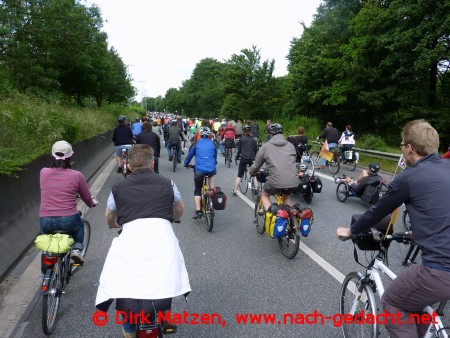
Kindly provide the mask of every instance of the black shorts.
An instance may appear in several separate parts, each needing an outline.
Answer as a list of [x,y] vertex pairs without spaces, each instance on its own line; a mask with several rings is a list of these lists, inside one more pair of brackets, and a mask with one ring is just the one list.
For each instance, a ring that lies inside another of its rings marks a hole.
[[282,189],[278,188],[264,188],[264,191],[269,195],[274,195],[280,193],[283,195],[288,196],[292,194],[295,191],[296,187],[294,188],[286,188]]
[[238,175],[236,175],[240,178],[242,178],[244,174],[246,165],[252,166],[251,165],[253,164],[254,160],[242,159],[241,160],[239,164],[238,171]]

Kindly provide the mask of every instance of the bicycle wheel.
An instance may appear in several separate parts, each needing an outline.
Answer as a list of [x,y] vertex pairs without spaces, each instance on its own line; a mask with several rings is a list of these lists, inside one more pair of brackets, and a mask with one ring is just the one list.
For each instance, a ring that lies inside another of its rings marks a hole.
[[256,202],[258,201],[258,195],[260,194],[261,188],[261,183],[257,181],[255,177],[251,176],[250,175],[251,188],[250,186],[253,201]]
[[259,197],[259,202],[257,203],[255,203],[255,215],[257,232],[262,235],[265,231],[265,211],[262,203]]
[[290,221],[289,222],[286,231],[285,236],[278,238],[278,243],[281,251],[286,258],[290,259],[294,258],[297,254],[299,249],[300,241],[300,239],[291,228]]
[[337,174],[338,173],[340,168],[340,164],[339,160],[336,160],[334,159],[330,162],[328,162],[328,167],[329,171],[333,174]]
[[336,192],[336,194],[338,201],[342,203],[346,201],[348,197],[349,193],[349,188],[347,183],[345,182],[340,182],[337,187]]
[[320,153],[317,151],[310,153],[310,159],[314,168],[316,169],[320,168],[320,162],[321,160]]
[[227,151],[228,162],[228,166],[229,168],[231,167],[232,157],[232,151],[231,149]]
[[356,161],[347,161],[346,164],[347,168],[349,171],[353,171],[355,170],[357,165]]
[[343,334],[344,338],[364,337],[369,337],[373,338],[378,337],[378,325],[375,319],[372,324],[366,323],[365,319],[369,315],[377,319],[377,310],[375,298],[372,288],[368,285],[362,286],[360,284],[360,275],[356,272],[351,272],[346,276],[342,285],[340,303],[340,312],[343,318],[347,318],[349,314],[353,317],[354,323],[348,323],[348,321],[343,321],[342,326]]
[[239,188],[241,192],[241,193],[246,194],[246,193],[248,190],[248,185],[249,183],[248,178],[248,174],[247,170],[243,172],[245,173],[244,174],[242,178],[240,183]]
[[214,214],[213,203],[211,197],[212,196],[207,195],[205,203],[206,203],[205,208],[205,213],[206,227],[209,233],[210,232],[211,232],[213,228],[214,220]]
[[303,194],[303,198],[306,204],[311,204],[313,197],[313,192],[311,187],[309,184],[307,191]]
[[61,261],[59,259],[58,262],[53,268],[53,270],[50,276],[50,281],[48,287],[48,291],[43,295],[42,300],[42,327],[43,331],[46,335],[50,335],[54,330],[57,319],[58,311],[60,303],[61,292],[60,291],[61,286],[60,265]]
[[176,148],[174,148],[172,154],[173,170],[174,173],[176,170],[177,162],[178,164],[177,157],[178,159],[177,155],[177,151]]
[[[81,252],[82,257],[84,258],[88,249],[90,241],[91,233],[91,228],[90,224],[86,219],[82,218],[83,223],[84,227],[83,249]],[[72,266],[71,270],[71,274],[73,274],[81,267],[79,266]]]

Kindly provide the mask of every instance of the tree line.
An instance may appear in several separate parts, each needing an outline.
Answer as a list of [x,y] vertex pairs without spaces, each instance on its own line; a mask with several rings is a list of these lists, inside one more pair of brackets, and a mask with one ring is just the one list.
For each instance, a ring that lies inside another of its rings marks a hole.
[[131,84],[131,79],[124,64],[115,48],[108,49],[107,34],[101,31],[103,21],[98,6],[87,7],[74,0],[0,0],[0,91],[5,93],[17,90],[49,100],[69,102],[74,101],[77,105],[82,106],[86,98],[92,98],[99,108],[105,103],[121,103],[126,102],[135,95],[135,90]]
[[440,132],[442,144],[446,147],[450,142],[449,130],[450,114],[449,52],[450,30],[450,0],[323,0],[309,28],[303,24],[302,36],[293,38],[287,57],[289,62],[287,75],[283,77],[273,77],[274,60],[261,61],[260,51],[255,47],[244,49],[223,62],[210,58],[203,59],[196,66],[190,78],[183,82],[182,87],[169,89],[164,97],[146,98],[145,103],[150,110],[160,107],[194,116],[213,117],[217,116],[265,119],[275,115],[286,117],[300,115],[315,117],[323,122],[332,121],[342,129],[348,124],[352,124],[358,133],[371,133],[381,135],[392,143],[398,143],[399,128],[411,119],[426,118]]

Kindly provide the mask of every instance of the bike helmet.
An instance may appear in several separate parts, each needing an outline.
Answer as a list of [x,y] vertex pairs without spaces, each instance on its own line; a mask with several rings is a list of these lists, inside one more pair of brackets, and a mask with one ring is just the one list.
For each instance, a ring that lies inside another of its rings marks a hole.
[[247,132],[251,131],[251,126],[246,125],[243,127],[243,131],[245,132]]
[[378,173],[378,172],[380,168],[380,166],[377,162],[373,162],[368,165],[369,171],[371,174],[375,174]]
[[211,133],[209,128],[207,127],[202,127],[200,130],[200,136],[203,137],[209,137],[210,133]]
[[127,118],[123,115],[119,115],[118,120],[120,122],[124,122],[126,119]]
[[272,123],[268,129],[268,133],[272,135],[279,134],[283,133],[283,128],[281,124],[275,123],[273,125]]

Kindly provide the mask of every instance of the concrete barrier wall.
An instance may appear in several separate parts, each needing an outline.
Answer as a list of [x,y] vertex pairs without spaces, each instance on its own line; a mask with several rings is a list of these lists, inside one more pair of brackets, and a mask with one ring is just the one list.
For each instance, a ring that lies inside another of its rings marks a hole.
[[[39,210],[40,198],[39,175],[41,168],[51,166],[50,149],[49,154],[37,159],[31,163],[15,178],[0,175],[0,281],[4,278],[11,266],[18,260],[34,240],[39,231]],[[112,156],[114,150],[112,142],[112,130],[104,134],[96,136],[73,146],[75,164],[73,168],[82,172],[87,180],[91,178],[102,164]]]

